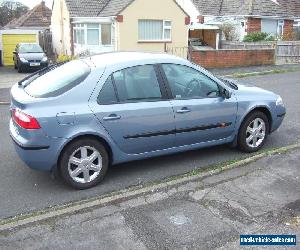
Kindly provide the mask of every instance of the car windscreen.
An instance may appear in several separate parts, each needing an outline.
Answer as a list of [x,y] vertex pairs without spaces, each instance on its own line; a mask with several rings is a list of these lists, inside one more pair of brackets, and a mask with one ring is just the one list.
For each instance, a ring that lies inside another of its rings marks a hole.
[[41,47],[39,46],[41,45],[35,44],[20,44],[19,47],[19,53],[43,53],[43,51]]
[[90,71],[90,67],[84,62],[80,60],[71,61],[66,63],[47,72],[36,78],[34,76],[32,81],[26,83],[24,90],[31,96],[38,98],[54,97],[66,92],[82,82],[89,75]]

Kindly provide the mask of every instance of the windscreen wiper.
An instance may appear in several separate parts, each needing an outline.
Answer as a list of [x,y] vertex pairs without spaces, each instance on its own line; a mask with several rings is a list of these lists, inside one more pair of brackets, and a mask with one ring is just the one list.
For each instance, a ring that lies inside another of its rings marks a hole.
[[[19,86],[25,87],[31,82],[35,79],[45,74],[62,65],[66,63],[67,62],[62,62],[58,63],[50,65],[49,66],[39,70],[36,72],[32,74],[31,74],[20,81],[18,83]],[[32,81],[29,81],[32,77],[33,78]],[[27,84],[23,84],[25,81],[26,83]],[[26,82],[27,80],[28,82]]]

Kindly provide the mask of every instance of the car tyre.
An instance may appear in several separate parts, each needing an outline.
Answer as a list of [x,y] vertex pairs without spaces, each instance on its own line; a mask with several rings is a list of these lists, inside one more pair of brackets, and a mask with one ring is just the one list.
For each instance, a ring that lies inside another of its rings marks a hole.
[[22,73],[23,71],[23,69],[21,65],[18,65],[18,67],[17,65],[18,73]]
[[104,146],[100,142],[95,139],[87,138],[83,138],[70,143],[65,149],[64,149],[59,161],[59,167],[61,175],[65,182],[71,186],[76,189],[81,189],[81,190],[90,188],[98,184],[103,180],[108,168],[109,164],[109,157],[107,152]]
[[255,152],[262,148],[267,138],[269,131],[269,122],[267,116],[262,112],[258,111],[254,111],[247,116],[242,123],[238,134],[238,146],[242,151],[250,153]]

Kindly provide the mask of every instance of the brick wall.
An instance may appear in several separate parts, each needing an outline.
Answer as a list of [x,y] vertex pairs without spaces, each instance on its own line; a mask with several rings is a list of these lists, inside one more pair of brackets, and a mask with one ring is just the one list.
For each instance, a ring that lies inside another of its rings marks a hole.
[[259,18],[248,18],[247,23],[247,30],[246,30],[248,34],[251,33],[257,32],[261,32],[261,19]]
[[242,66],[265,65],[271,65],[275,64],[275,49],[261,49],[259,50],[223,50],[201,51],[192,51],[192,55],[191,58],[193,62],[205,68],[218,68],[235,67]]
[[283,40],[292,40],[293,38],[293,27],[294,21],[292,20],[284,20],[283,38]]

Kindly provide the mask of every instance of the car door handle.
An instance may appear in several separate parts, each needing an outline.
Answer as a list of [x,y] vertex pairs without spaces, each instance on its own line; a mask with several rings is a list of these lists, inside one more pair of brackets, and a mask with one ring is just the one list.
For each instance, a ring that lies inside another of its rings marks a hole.
[[103,117],[103,120],[106,121],[110,121],[117,120],[121,119],[121,116],[114,114],[112,114],[106,117]]
[[185,107],[179,110],[177,110],[177,113],[181,114],[191,112],[191,110]]

